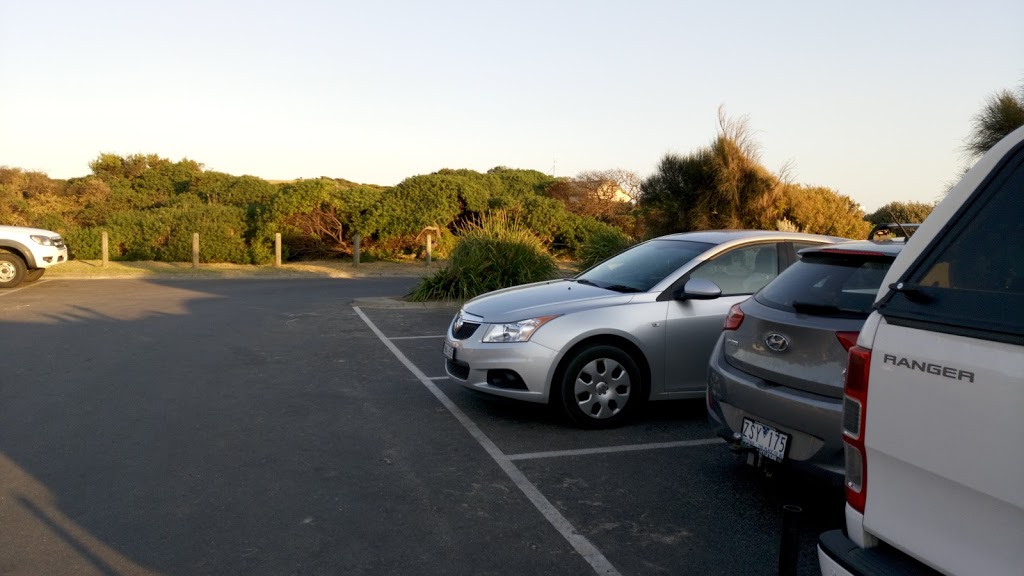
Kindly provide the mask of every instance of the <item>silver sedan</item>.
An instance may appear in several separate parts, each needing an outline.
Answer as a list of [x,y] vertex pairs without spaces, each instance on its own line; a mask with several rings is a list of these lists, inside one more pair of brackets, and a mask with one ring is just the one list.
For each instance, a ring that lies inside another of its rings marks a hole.
[[447,374],[470,389],[505,397],[560,406],[575,424],[588,428],[612,427],[623,422],[646,400],[702,398],[705,394],[708,360],[730,307],[750,296],[796,260],[795,250],[845,239],[810,234],[740,230],[672,234],[641,243],[570,279],[528,284],[487,293],[466,302],[450,324],[443,348]]

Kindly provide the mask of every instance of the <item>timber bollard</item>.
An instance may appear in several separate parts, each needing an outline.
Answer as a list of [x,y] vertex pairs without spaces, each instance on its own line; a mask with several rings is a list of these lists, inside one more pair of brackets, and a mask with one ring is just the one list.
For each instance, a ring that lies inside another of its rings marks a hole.
[[109,246],[108,235],[108,231],[102,231],[101,236],[101,267],[106,267],[108,263]]
[[193,268],[199,268],[199,233],[197,232],[193,234],[192,249],[192,254]]
[[425,226],[418,236],[417,234],[417,239],[425,235],[425,262],[427,267],[431,266],[432,256],[432,234],[437,233],[440,237],[440,229],[436,226]]
[[282,263],[281,258],[281,233],[275,233],[275,260],[274,267],[281,267]]
[[354,242],[353,255],[353,266],[358,266],[360,262],[361,238],[361,234],[355,234],[353,238]]

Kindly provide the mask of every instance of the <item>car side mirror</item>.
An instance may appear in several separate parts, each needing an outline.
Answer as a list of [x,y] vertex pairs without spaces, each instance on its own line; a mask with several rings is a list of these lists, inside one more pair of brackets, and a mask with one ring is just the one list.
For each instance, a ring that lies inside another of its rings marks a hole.
[[712,281],[702,278],[691,278],[685,283],[683,287],[676,292],[674,296],[675,300],[710,300],[718,298],[722,295],[722,291],[720,287]]

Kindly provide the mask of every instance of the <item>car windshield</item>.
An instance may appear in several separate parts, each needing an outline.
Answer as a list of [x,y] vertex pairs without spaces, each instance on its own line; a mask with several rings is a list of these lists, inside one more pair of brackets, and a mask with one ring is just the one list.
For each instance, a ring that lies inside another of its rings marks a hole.
[[658,239],[635,246],[589,269],[575,278],[579,282],[621,292],[646,292],[662,280],[698,255],[711,248],[712,244],[678,240]]
[[811,252],[801,255],[801,261],[796,262],[754,296],[757,302],[773,308],[819,316],[866,318],[870,313],[881,283],[893,260],[893,256],[879,254]]

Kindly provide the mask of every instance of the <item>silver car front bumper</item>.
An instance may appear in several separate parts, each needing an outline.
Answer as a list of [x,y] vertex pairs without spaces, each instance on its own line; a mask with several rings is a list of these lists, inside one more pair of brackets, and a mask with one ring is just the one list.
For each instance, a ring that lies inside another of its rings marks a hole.
[[454,358],[445,358],[446,373],[457,382],[470,389],[504,397],[538,403],[548,403],[551,379],[557,355],[556,351],[532,342],[500,343],[485,343],[480,341],[480,335],[487,330],[484,324],[472,337],[462,340],[453,339],[450,329],[444,344],[454,351]]

